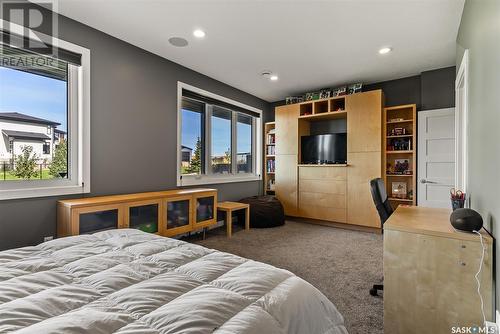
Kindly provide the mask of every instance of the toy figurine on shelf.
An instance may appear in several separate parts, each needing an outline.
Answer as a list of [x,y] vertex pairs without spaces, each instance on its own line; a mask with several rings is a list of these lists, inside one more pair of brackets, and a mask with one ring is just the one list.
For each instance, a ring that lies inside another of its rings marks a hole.
[[394,172],[394,170],[392,165],[389,161],[386,166],[387,174],[393,174]]

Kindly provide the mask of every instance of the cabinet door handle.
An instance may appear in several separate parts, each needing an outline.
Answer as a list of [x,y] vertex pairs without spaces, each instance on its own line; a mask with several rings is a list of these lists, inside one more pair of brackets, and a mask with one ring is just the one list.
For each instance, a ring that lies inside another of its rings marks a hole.
[[421,179],[420,183],[421,182],[423,184],[437,184],[437,182],[431,181],[425,179]]

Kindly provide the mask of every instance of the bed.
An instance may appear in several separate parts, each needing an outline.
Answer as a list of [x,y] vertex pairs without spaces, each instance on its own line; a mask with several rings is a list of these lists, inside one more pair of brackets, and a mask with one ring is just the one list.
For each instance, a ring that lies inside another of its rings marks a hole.
[[122,334],[169,333],[251,333],[262,334],[289,333],[312,334],[316,333],[347,334],[342,317],[333,304],[313,286],[286,270],[185,242],[129,229],[120,229],[53,240],[39,245],[0,252],[0,333],[15,331],[22,333],[118,333]]

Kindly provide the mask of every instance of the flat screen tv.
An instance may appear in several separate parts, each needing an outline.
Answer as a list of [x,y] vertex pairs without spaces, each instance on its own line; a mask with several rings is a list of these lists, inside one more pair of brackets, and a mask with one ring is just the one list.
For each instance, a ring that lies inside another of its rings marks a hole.
[[345,164],[347,161],[347,133],[337,133],[335,134],[329,134],[305,136],[301,136],[301,164]]

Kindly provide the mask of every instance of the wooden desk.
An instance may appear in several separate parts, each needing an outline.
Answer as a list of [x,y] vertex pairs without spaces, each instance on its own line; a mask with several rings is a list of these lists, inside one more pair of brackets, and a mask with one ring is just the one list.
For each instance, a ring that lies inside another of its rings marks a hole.
[[[481,308],[474,275],[478,271],[482,250],[478,234],[455,231],[448,220],[452,210],[399,206],[384,225],[384,325],[386,334],[411,333],[444,333],[449,334],[453,326],[470,326],[482,324]],[[492,286],[493,238],[482,229],[486,250],[480,280],[485,312],[487,320],[493,320],[493,290]]]
[[249,204],[236,202],[220,202],[217,206],[218,210],[226,212],[226,219],[227,237],[231,239],[232,233],[232,215],[233,211],[245,209],[245,230],[250,230],[250,209]]

